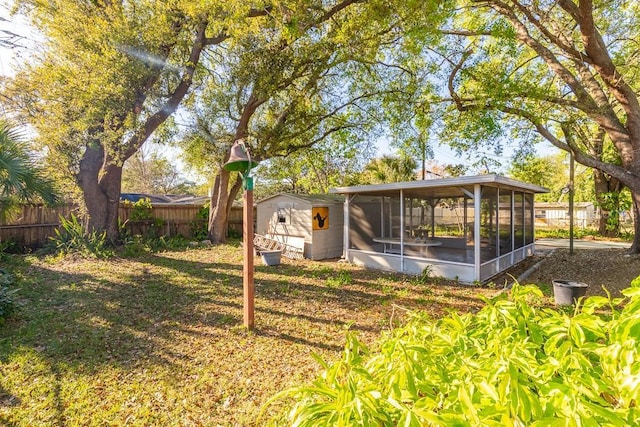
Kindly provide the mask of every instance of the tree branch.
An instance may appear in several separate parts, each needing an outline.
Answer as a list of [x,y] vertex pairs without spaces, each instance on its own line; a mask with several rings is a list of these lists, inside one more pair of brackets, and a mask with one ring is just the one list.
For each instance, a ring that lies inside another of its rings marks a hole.
[[208,22],[204,20],[197,25],[196,34],[189,57],[188,64],[185,68],[180,82],[176,87],[163,106],[155,113],[148,118],[140,130],[135,133],[126,143],[126,148],[123,154],[125,160],[135,153],[150,136],[175,110],[186,94],[192,83],[196,65],[199,61],[200,55],[204,46],[205,32]]
[[464,64],[468,57],[472,54],[472,50],[464,51],[460,60],[454,67],[449,76],[448,81],[448,89],[450,94],[456,105],[456,108],[460,111],[465,111],[469,109],[469,106],[464,104],[462,100],[455,90],[454,81],[457,74],[462,68]]
[[[623,108],[627,116],[627,127],[633,136],[635,141],[640,141],[640,103],[636,94],[618,71],[609,54],[601,35],[598,30],[593,17],[593,4],[591,0],[580,0],[576,11],[576,5],[571,0],[560,0],[558,4],[574,16],[580,28],[585,49],[594,67],[613,95]],[[630,156],[626,161],[634,159],[630,150],[621,151],[621,156]]]
[[[609,163],[604,162],[594,156],[587,154],[573,143],[568,143],[563,141],[558,138],[534,116],[521,109],[501,106],[496,109],[508,114],[523,118],[530,122],[536,129],[538,133],[546,139],[553,145],[562,150],[573,153],[576,161],[586,166],[599,170],[612,176],[626,184],[630,182],[629,180],[630,172],[622,167]],[[637,180],[640,176],[635,175],[630,175]]]
[[490,36],[493,34],[489,31],[473,31],[465,30],[445,29],[441,29],[439,30],[442,34],[449,35],[462,36],[466,37],[481,36]]
[[547,26],[543,24],[540,20],[536,18],[529,8],[523,5],[518,1],[514,1],[513,3],[518,10],[525,15],[528,21],[532,23],[551,43],[557,46],[568,56],[581,61],[588,61],[589,59],[585,53],[581,52],[569,44],[562,41],[561,38],[550,32]]

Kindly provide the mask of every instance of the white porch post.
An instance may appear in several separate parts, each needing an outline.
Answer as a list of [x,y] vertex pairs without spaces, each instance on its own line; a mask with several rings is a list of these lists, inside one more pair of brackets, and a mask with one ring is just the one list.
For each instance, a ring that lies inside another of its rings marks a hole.
[[401,268],[402,273],[405,271],[404,264],[404,237],[405,233],[404,214],[404,194],[402,189],[400,189],[400,246]]
[[[381,237],[385,237],[385,231],[384,227],[385,221],[385,205],[384,200],[385,202],[385,197],[383,196],[381,197],[380,220],[380,233]],[[391,237],[391,235],[388,236]]]
[[350,215],[350,206],[351,198],[356,196],[354,196],[347,194],[345,198],[344,204],[344,208],[343,212],[344,218],[343,233],[344,231],[343,240],[343,257],[345,260],[349,260],[349,241],[350,223],[349,219]]
[[513,265],[515,262],[515,191],[511,189],[511,225],[510,229],[511,237],[510,239],[511,243],[511,248],[510,265]]
[[500,229],[500,189],[499,186],[496,190],[495,203],[495,231],[496,229],[495,242],[496,252],[494,255],[495,258],[499,258],[501,255]]
[[465,250],[467,245],[468,239],[468,235],[469,231],[468,226],[468,202],[467,198],[463,198],[463,230],[465,241]]
[[481,184],[474,184],[474,280],[479,281],[481,276],[480,265],[481,267],[481,228],[480,224],[481,214]]

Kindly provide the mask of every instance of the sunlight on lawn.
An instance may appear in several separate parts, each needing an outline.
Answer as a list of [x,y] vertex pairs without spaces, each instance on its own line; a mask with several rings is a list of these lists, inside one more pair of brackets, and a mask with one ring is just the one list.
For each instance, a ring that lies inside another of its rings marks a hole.
[[242,326],[242,256],[240,247],[229,245],[156,254],[134,259],[48,261],[34,256],[11,259],[17,280],[19,308],[15,316],[0,327],[0,421],[6,424],[27,425],[199,425],[251,425],[264,401],[281,389],[313,378],[321,369],[312,357],[312,352],[333,361],[344,347],[346,329],[354,330],[364,342],[371,345],[390,324],[391,315],[396,323],[406,308],[426,310],[436,318],[451,310],[462,312],[475,310],[483,304],[478,295],[490,295],[497,291],[482,288],[453,286],[445,282],[435,285],[421,284],[411,277],[362,269],[345,263],[284,260],[278,267],[256,266],[256,330],[248,333]]

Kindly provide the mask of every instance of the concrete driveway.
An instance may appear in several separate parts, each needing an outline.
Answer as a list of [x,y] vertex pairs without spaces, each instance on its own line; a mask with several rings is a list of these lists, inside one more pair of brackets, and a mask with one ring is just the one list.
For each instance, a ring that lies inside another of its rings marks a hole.
[[[620,248],[627,249],[631,247],[631,242],[602,241],[574,239],[574,249],[597,249]],[[570,239],[559,239],[543,238],[535,240],[536,251],[545,251],[558,248],[569,248]]]

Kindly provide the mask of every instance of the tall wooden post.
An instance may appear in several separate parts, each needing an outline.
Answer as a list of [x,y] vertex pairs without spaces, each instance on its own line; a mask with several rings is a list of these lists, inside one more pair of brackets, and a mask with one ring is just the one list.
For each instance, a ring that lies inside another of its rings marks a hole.
[[575,172],[574,161],[574,157],[572,152],[570,152],[570,168],[569,191],[569,234],[570,238],[569,245],[569,251],[570,255],[574,255],[574,193],[575,195],[574,186],[574,176]]
[[243,257],[244,261],[243,268],[243,322],[245,327],[253,330],[254,326],[255,298],[254,273],[254,245],[253,241],[254,237],[253,222],[253,181],[252,177],[245,176],[244,180],[243,209]]
[[223,169],[230,172],[235,171],[240,172],[243,184],[243,323],[246,328],[253,329],[254,325],[255,298],[254,277],[254,245],[253,241],[254,237],[253,214],[253,179],[250,175],[251,169],[259,164],[252,160],[249,151],[246,146],[243,139],[236,140],[231,148],[227,162],[223,165]]

